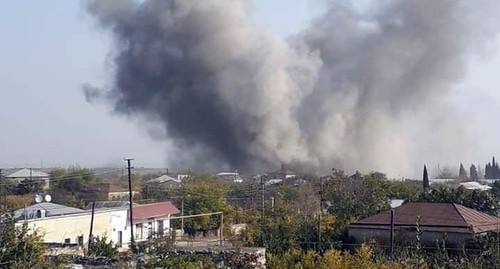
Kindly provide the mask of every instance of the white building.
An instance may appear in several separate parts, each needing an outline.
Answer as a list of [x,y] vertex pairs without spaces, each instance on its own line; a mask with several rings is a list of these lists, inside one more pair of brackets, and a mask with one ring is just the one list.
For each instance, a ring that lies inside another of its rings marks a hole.
[[43,188],[47,190],[50,186],[49,179],[50,181],[50,175],[47,173],[40,171],[35,170],[30,168],[30,169],[23,168],[4,177],[7,179],[19,183],[20,183],[24,180],[31,180],[41,182],[45,183],[44,184]]
[[[19,220],[18,225],[27,224],[29,228],[36,230],[42,235],[43,242],[52,245],[56,245],[79,246],[85,249],[88,245],[89,235],[91,224],[92,214],[92,210],[83,210],[50,203],[40,203],[17,211]],[[133,208],[134,238],[137,241],[144,241],[156,234],[166,234],[170,232],[170,217],[180,212],[171,202],[162,202],[158,203],[147,204],[139,205],[134,203]],[[123,249],[127,248],[130,241],[130,233],[129,206],[122,206],[114,208],[100,208],[95,210],[92,231],[93,236],[105,236],[110,240]],[[24,217],[23,212],[31,212],[26,215],[31,217]],[[42,210],[43,213],[38,213]]]
[[237,183],[239,183],[243,182],[243,180],[238,172],[221,172],[223,173],[218,173],[216,176],[220,179],[230,181]]

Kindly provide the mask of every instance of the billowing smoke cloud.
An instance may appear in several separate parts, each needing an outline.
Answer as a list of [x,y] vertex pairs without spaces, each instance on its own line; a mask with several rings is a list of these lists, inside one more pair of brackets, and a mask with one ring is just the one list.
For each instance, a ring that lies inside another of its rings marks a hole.
[[[424,114],[447,117],[445,99],[450,90],[464,77],[465,59],[490,33],[484,11],[494,9],[495,1],[426,0],[414,1],[376,1],[377,5],[362,12],[341,1],[330,1],[328,10],[308,27],[287,40],[259,29],[252,24],[247,8],[250,3],[244,0],[181,0],[107,1],[92,1],[88,8],[101,24],[112,31],[115,42],[115,75],[111,88],[100,94],[88,86],[87,97],[106,96],[116,111],[131,115],[142,115],[165,128],[166,139],[174,144],[176,150],[169,158],[179,166],[206,169],[237,169],[248,171],[279,166],[281,162],[326,172],[336,166],[344,169],[379,170],[394,175],[408,172],[418,148],[440,145],[440,138],[449,141],[450,137],[434,137],[436,130],[428,130]],[[456,144],[447,143],[446,152]],[[453,139],[461,137],[455,133]]]

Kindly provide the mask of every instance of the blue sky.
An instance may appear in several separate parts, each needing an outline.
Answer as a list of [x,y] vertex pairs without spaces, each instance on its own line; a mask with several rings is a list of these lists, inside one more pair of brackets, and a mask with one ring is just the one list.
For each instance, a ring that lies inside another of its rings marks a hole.
[[[81,91],[81,85],[88,82],[98,85],[104,84],[111,74],[105,63],[111,40],[107,33],[97,28],[92,20],[83,10],[79,1],[5,1],[0,8],[0,31],[2,38],[0,45],[0,88],[2,94],[0,100],[0,167],[47,167],[77,165],[88,167],[123,165],[122,157],[135,156],[136,167],[166,167],[167,146],[161,142],[152,140],[138,120],[112,114],[106,106],[87,103]],[[469,69],[469,76],[452,96],[457,111],[463,118],[472,120],[471,129],[476,133],[484,134],[470,153],[464,157],[464,161],[488,161],[490,154],[499,153],[498,124],[500,97],[498,89],[500,78],[497,73],[500,69],[499,42],[493,45],[491,53],[471,59],[472,64]],[[321,11],[320,1],[302,0],[255,0],[253,14],[256,23],[260,26],[281,35],[292,34],[307,24],[310,19]],[[487,119],[494,123],[489,124]]]
[[[0,10],[0,31],[2,38],[0,45],[0,87],[2,95],[0,99],[0,123],[2,127],[0,135],[0,167],[41,167],[78,165],[92,166],[122,165],[122,157],[132,156],[136,158],[137,166],[164,167],[167,148],[162,142],[152,140],[138,120],[111,114],[108,108],[103,105],[93,105],[86,102],[81,91],[81,84],[89,82],[98,85],[105,83],[111,72],[105,63],[110,44],[108,33],[99,29],[85,12],[79,1],[9,1],[2,3]],[[262,27],[283,35],[290,34],[305,24],[314,9],[308,2],[300,0],[291,5],[285,0],[266,1],[259,0],[255,2],[253,14],[257,23]]]

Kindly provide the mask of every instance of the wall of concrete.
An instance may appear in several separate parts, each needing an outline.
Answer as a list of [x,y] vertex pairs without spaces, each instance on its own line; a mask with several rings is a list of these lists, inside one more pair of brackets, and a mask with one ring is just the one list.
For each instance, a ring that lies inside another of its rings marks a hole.
[[[69,242],[69,244],[79,244],[79,237],[83,237],[83,243],[84,247],[88,246],[91,218],[91,212],[84,212],[86,213],[43,218],[39,219],[27,220],[26,222],[29,228],[36,230],[41,234],[44,242],[46,243],[65,244]],[[94,213],[93,236],[106,237],[115,243],[119,243],[119,232],[122,231],[122,244],[127,245],[130,237],[127,223],[128,217],[128,211],[124,209],[118,210],[98,211]],[[21,225],[25,222],[19,222],[18,225]]]
[[[348,234],[359,244],[373,240],[381,244],[386,245],[390,245],[390,230],[376,229],[349,228]],[[445,238],[449,245],[460,245],[465,244],[470,237],[468,234],[450,233],[445,234],[440,232],[434,232],[424,231],[421,236],[421,241],[424,246],[435,246],[436,240],[441,240]],[[395,242],[406,244],[411,244],[416,242],[416,231],[402,230],[395,229],[394,237]]]

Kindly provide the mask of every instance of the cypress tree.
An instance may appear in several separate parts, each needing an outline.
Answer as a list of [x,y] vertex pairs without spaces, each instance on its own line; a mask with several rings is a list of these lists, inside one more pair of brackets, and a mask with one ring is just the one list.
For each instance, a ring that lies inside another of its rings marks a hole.
[[490,163],[487,163],[485,167],[485,179],[490,179],[492,178],[491,173],[491,167]]
[[478,171],[477,170],[475,165],[473,163],[470,167],[469,175],[471,180],[476,181],[479,179]]
[[425,164],[424,166],[423,175],[423,191],[426,192],[429,190],[430,185],[428,175],[427,169]]
[[467,179],[467,173],[462,163],[460,163],[459,174],[459,179],[463,180]]

